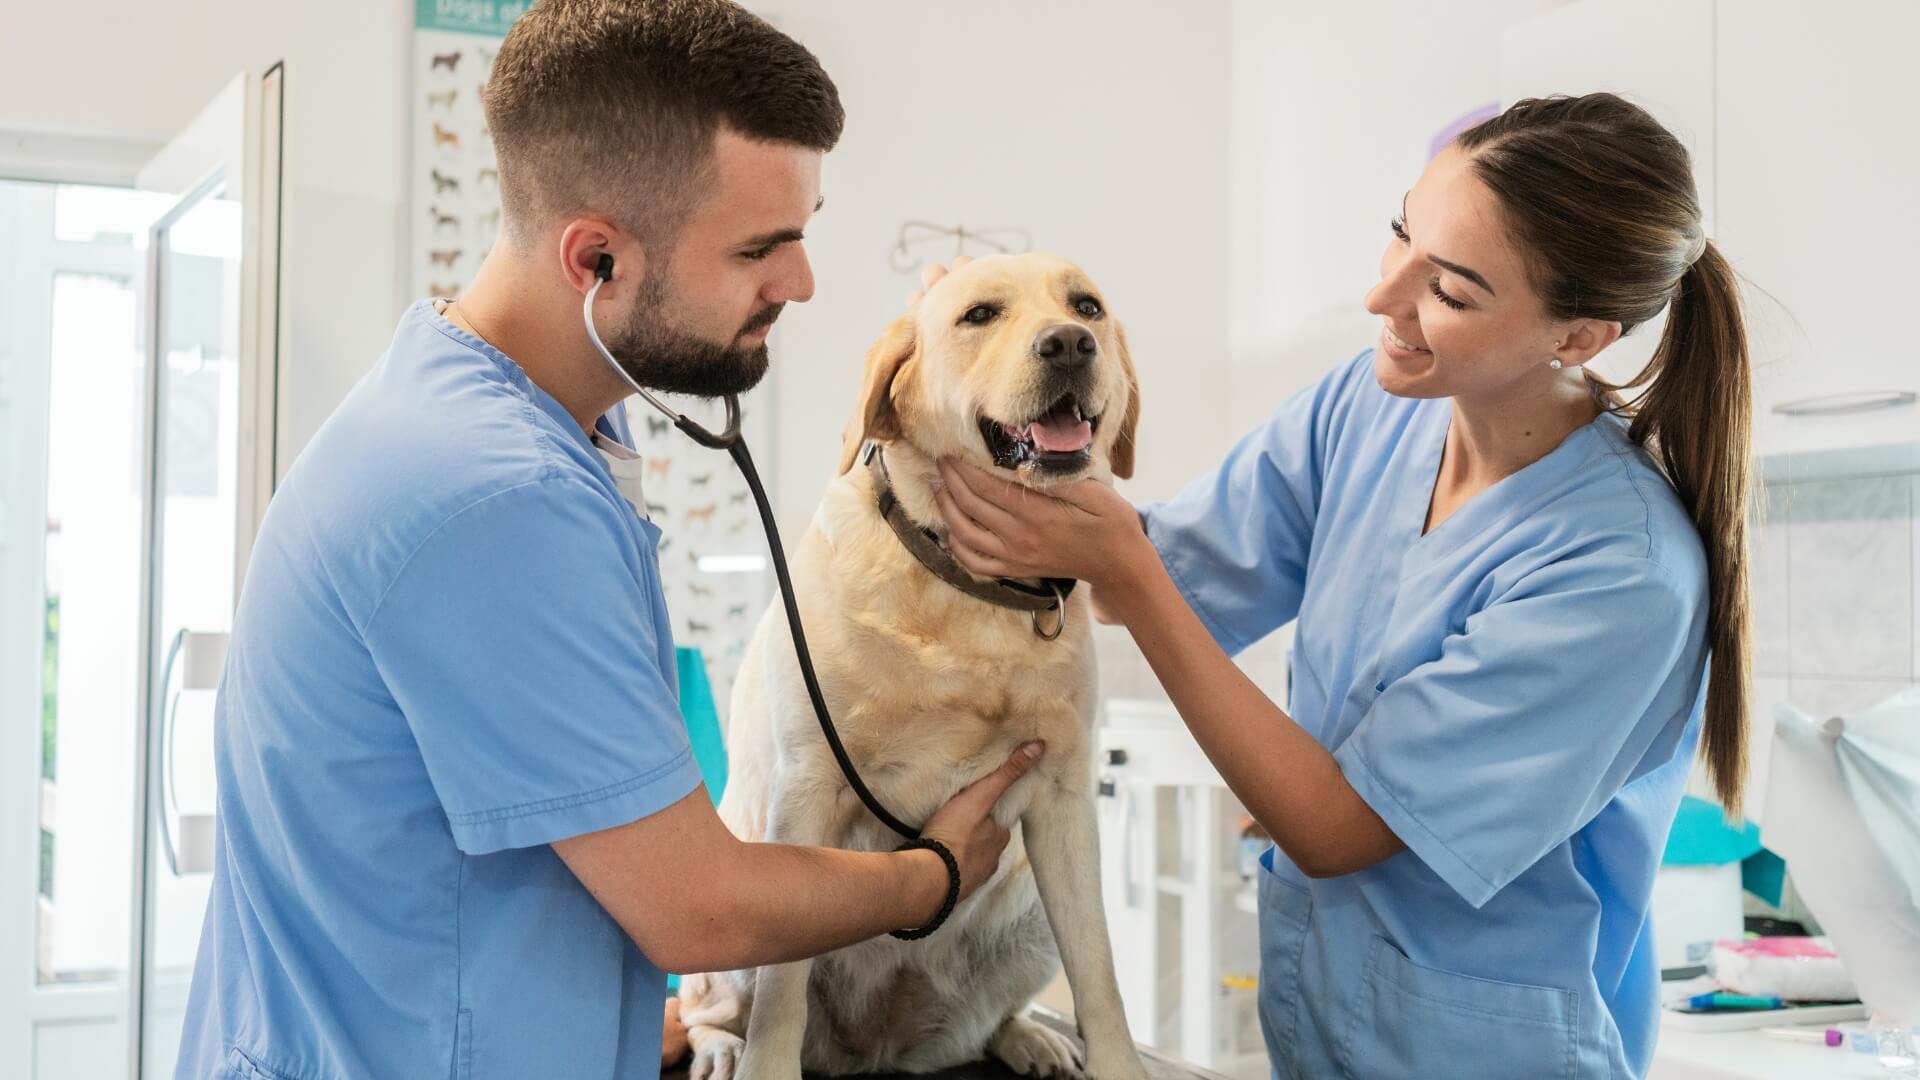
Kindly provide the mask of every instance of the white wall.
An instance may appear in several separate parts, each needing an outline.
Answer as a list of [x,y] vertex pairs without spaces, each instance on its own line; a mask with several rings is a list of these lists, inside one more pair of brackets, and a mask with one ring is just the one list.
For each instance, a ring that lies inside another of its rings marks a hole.
[[1377,280],[1378,261],[1389,235],[1386,224],[1425,165],[1430,139],[1459,115],[1498,99],[1500,31],[1568,0],[1495,0],[1439,5],[1403,0],[1275,4],[1260,0],[1233,0],[1231,217],[1231,426],[1237,433],[1254,425],[1288,394],[1374,342],[1379,322],[1362,309],[1363,296]]
[[1067,0],[1044,4],[997,0],[960,4],[905,4],[892,0],[841,0],[769,9],[781,27],[813,48],[837,83],[848,114],[846,134],[825,167],[826,208],[808,232],[818,284],[817,298],[782,317],[780,451],[782,519],[805,522],[832,470],[866,350],[918,280],[890,270],[886,255],[903,220],[1028,228],[1035,247],[1076,261],[1091,274],[1126,327],[1141,377],[1144,402],[1137,475],[1128,489],[1136,499],[1168,494],[1227,446],[1220,418],[1226,402],[1226,194],[1229,9],[1223,0],[1174,6],[1147,0]]
[[[1375,341],[1380,323],[1363,308],[1402,195],[1423,170],[1432,138],[1464,113],[1499,99],[1499,41],[1505,27],[1569,0],[1481,0],[1468,4],[1433,5],[1404,0],[1277,4],[1263,0],[1231,0],[1230,104],[1226,271],[1229,296],[1224,409],[1207,417],[1207,426],[1228,444],[1267,418],[1284,398]],[[1110,695],[1158,697],[1164,693],[1129,640],[1101,635],[1102,674]],[[1238,662],[1268,695],[1284,703],[1291,628],[1284,628],[1244,652]],[[1208,466],[1220,451],[1212,446],[1179,462],[1187,476]]]
[[201,0],[193,5],[8,3],[0,37],[0,128],[85,134],[157,144],[182,126],[237,72],[286,60],[286,178],[283,265],[292,354],[282,359],[292,409],[281,421],[289,446],[300,447],[385,345],[405,298],[401,293],[405,78],[403,60],[413,7],[404,0],[376,0],[328,5]]

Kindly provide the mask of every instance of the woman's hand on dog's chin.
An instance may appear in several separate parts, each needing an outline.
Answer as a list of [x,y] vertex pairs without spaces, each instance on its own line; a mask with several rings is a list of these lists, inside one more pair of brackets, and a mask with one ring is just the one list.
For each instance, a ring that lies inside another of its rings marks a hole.
[[[961,876],[960,899],[967,897],[994,874],[1011,833],[994,819],[992,811],[1006,791],[1038,762],[1045,751],[1043,742],[1030,742],[1017,749],[1003,765],[956,794],[924,823],[921,836],[942,842],[955,857]],[[927,913],[929,921],[946,895],[947,877],[943,862],[935,858],[928,860],[940,869],[940,885],[934,905]],[[927,857],[925,852],[907,852],[911,856]]]
[[1143,559],[1157,562],[1135,507],[1109,484],[1089,479],[1040,492],[1002,479],[965,462],[943,458],[939,467],[944,482],[934,493],[947,525],[952,550],[959,563],[974,574],[1016,578],[1075,578],[1097,589],[1120,589],[1140,570]]

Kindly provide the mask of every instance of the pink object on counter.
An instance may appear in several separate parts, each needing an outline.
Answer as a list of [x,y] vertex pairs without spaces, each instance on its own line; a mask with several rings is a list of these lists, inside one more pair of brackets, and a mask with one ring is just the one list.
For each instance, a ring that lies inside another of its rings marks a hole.
[[1716,948],[1751,957],[1782,957],[1828,959],[1837,959],[1837,955],[1830,946],[1825,938],[1792,936],[1775,936],[1718,942]]
[[1725,988],[1742,994],[1772,996],[1791,1001],[1851,1001],[1857,997],[1850,975],[1826,938],[1781,936],[1717,942],[1713,952],[1714,979]]

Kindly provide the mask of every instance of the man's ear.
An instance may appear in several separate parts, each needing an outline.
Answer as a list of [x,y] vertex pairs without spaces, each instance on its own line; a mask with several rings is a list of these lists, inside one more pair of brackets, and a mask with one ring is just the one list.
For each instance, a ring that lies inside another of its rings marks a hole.
[[569,221],[560,231],[557,251],[564,275],[581,295],[591,289],[598,278],[597,271],[603,256],[613,261],[615,266],[613,279],[601,295],[612,295],[619,290],[614,281],[629,287],[641,282],[650,268],[643,247],[611,224],[599,218],[584,216]]
[[903,434],[896,399],[896,384],[903,369],[916,357],[918,345],[916,318],[910,314],[894,319],[867,354],[862,389],[855,411],[843,435],[843,452],[837,472],[843,475],[851,468],[862,446],[871,439],[899,439]]

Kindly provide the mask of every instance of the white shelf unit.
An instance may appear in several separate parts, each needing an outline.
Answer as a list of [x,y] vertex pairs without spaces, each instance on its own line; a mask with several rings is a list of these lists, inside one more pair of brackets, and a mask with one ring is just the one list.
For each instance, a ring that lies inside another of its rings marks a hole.
[[1120,986],[1135,1039],[1196,1065],[1234,1077],[1263,1078],[1271,1073],[1254,1018],[1253,978],[1258,968],[1257,925],[1235,865],[1241,807],[1167,702],[1116,700],[1108,702],[1098,736],[1103,892]]

